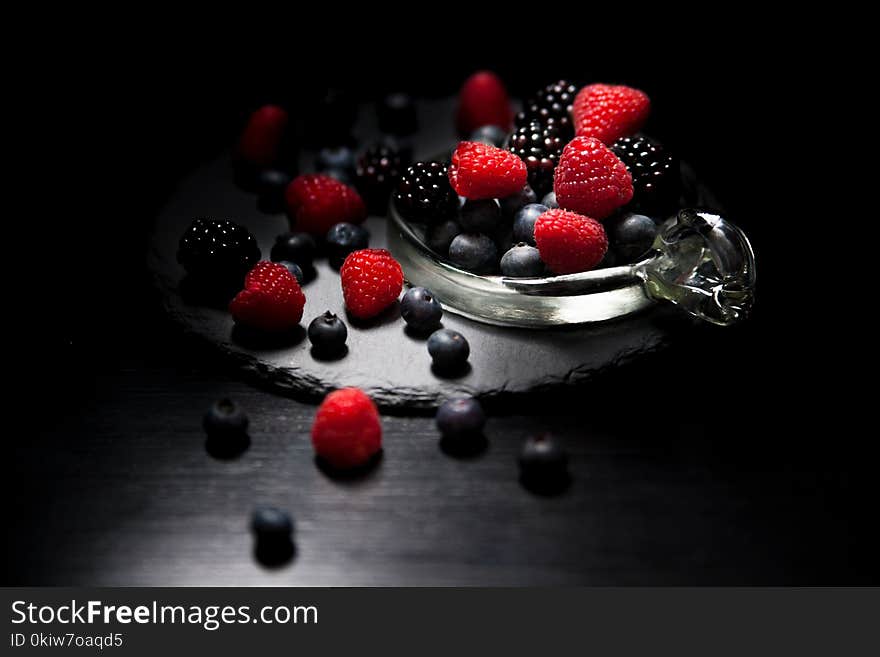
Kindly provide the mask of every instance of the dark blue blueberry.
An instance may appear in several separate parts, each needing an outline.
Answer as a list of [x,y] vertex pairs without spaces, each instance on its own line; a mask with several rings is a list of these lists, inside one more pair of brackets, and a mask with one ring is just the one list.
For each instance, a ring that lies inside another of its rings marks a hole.
[[461,208],[459,221],[464,230],[470,232],[489,234],[495,230],[501,221],[501,213],[499,205],[497,201],[493,199],[487,199],[485,200],[468,200]]
[[432,358],[434,364],[440,371],[453,371],[462,368],[469,357],[470,349],[467,340],[458,332],[448,329],[438,329],[428,338],[427,345],[428,351]]
[[369,233],[364,227],[349,223],[343,222],[331,227],[326,236],[326,244],[328,259],[331,265],[336,268],[340,268],[346,257],[354,251],[366,248],[369,242]]
[[277,237],[270,253],[271,260],[276,262],[283,261],[294,262],[304,269],[309,267],[313,262],[317,248],[314,239],[308,233],[285,233]]
[[475,142],[483,143],[498,147],[503,147],[504,143],[507,138],[507,134],[503,129],[498,126],[492,125],[486,125],[478,128],[471,134],[469,140]]
[[550,209],[555,209],[560,207],[557,201],[555,192],[550,192],[542,198],[541,203]]
[[569,478],[567,469],[568,459],[566,452],[550,434],[544,434],[533,438],[529,438],[522,447],[518,460],[520,469],[521,481],[529,488],[542,492],[548,492],[561,489],[567,484]]
[[301,286],[304,281],[304,275],[302,269],[296,263],[289,261],[279,261],[278,265],[279,264],[283,265],[294,277]]
[[203,418],[203,427],[210,439],[240,439],[246,435],[249,421],[247,416],[238,405],[228,399],[221,399],[213,404]]
[[486,417],[481,405],[475,398],[461,398],[448,401],[442,404],[436,413],[436,424],[444,438],[456,440],[480,435],[485,425]]
[[537,202],[537,196],[533,189],[527,184],[521,191],[513,195],[500,200],[502,212],[505,217],[513,217],[519,209],[526,205]]
[[325,172],[329,170],[340,170],[353,172],[355,167],[355,155],[352,149],[344,146],[323,148],[316,153],[315,167],[318,172]]
[[402,298],[400,307],[401,315],[406,324],[418,333],[426,333],[438,327],[443,314],[442,306],[431,292],[424,287],[413,287],[406,292]]
[[291,180],[291,176],[287,173],[283,171],[275,169],[263,170],[258,176],[257,181],[257,192],[259,196],[259,201],[260,207],[264,212],[271,213],[276,213],[284,211],[285,207],[285,191]]
[[501,271],[504,276],[515,277],[535,277],[542,276],[545,272],[545,268],[537,248],[523,243],[519,243],[506,252],[501,259]]
[[448,255],[450,245],[454,238],[461,233],[461,227],[453,220],[447,220],[438,224],[430,226],[426,231],[425,240],[426,245],[433,251],[442,256]]
[[534,229],[537,218],[549,209],[547,205],[533,203],[524,206],[515,214],[513,226],[513,232],[514,238],[519,242],[523,242],[531,245],[535,245]]
[[634,262],[651,248],[657,233],[657,226],[651,218],[641,214],[621,214],[609,220],[607,226],[609,240],[621,264]]
[[412,97],[404,93],[393,93],[384,97],[380,103],[378,109],[379,127],[382,132],[400,136],[412,135],[417,129],[417,116],[416,107]]
[[292,517],[285,511],[272,507],[258,507],[252,512],[251,521],[251,529],[259,540],[290,540],[294,530],[294,523]]
[[325,354],[336,354],[342,351],[345,345],[348,332],[345,323],[338,317],[329,311],[311,321],[308,328],[308,337],[314,348],[319,352]]
[[449,259],[458,266],[467,271],[478,273],[483,273],[493,270],[498,262],[497,248],[493,240],[483,234],[463,233],[454,238],[449,247]]

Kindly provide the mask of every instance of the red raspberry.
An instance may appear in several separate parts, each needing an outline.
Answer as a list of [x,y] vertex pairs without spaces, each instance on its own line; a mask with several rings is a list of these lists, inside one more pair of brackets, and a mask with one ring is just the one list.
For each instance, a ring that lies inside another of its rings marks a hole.
[[592,218],[560,209],[552,209],[540,215],[535,223],[535,239],[541,258],[552,271],[558,274],[567,274],[585,271],[594,267],[603,259],[608,247],[608,241],[603,225]]
[[312,441],[316,454],[334,468],[349,469],[364,465],[380,451],[382,442],[382,430],[378,411],[371,398],[358,388],[346,388],[329,393],[318,408],[312,430]]
[[399,264],[386,249],[362,249],[351,253],[346,258],[340,270],[342,289],[346,306],[351,315],[357,318],[366,319],[376,316],[396,301],[403,287],[403,273]]
[[459,132],[462,136],[467,136],[480,127],[487,125],[495,125],[507,131],[510,126],[513,116],[510,100],[503,82],[493,73],[489,71],[479,71],[470,76],[465,82],[459,93],[459,102],[456,115],[456,125]]
[[288,186],[284,192],[289,214],[294,220],[295,228],[321,237],[325,236],[328,230],[335,224],[342,222],[357,224],[362,223],[367,215],[366,207],[357,190],[329,176],[320,174],[308,174],[297,176]]
[[616,209],[628,203],[633,197],[632,177],[625,165],[616,155],[599,140],[591,137],[575,137],[564,149],[554,174],[554,190],[560,207],[603,220]]
[[610,146],[618,138],[634,134],[643,126],[650,112],[650,98],[640,90],[620,85],[593,84],[585,87],[578,92],[572,107],[572,114],[577,135],[595,137]]
[[305,297],[295,277],[282,264],[266,261],[262,261],[257,263],[245,278],[244,289],[238,293],[228,307],[235,322],[249,327],[271,332],[279,332],[294,328],[301,320],[305,301]]
[[288,123],[288,113],[281,107],[274,105],[267,105],[257,110],[251,115],[239,140],[237,148],[238,155],[247,162],[258,167],[268,167],[276,161],[280,152],[282,139]]
[[460,195],[472,200],[507,197],[520,192],[527,183],[527,167],[521,159],[510,151],[478,142],[461,142],[453,153],[448,175],[452,188]]

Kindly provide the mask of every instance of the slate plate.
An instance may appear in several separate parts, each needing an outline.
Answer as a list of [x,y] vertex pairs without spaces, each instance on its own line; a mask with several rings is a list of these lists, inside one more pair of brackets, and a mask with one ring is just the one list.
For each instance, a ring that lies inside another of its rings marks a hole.
[[[382,408],[431,408],[454,396],[469,395],[493,397],[582,382],[604,368],[613,367],[663,345],[669,337],[666,318],[675,309],[660,307],[621,320],[579,327],[532,330],[489,326],[446,312],[442,325],[465,334],[471,345],[470,369],[454,378],[443,378],[434,374],[424,340],[408,335],[396,306],[368,325],[349,324],[348,353],[336,362],[314,358],[304,330],[277,344],[257,343],[234,329],[234,322],[225,310],[189,300],[180,287],[185,273],[176,261],[177,241],[194,217],[228,217],[246,226],[255,234],[266,259],[276,235],[289,229],[284,215],[266,215],[257,208],[255,197],[235,187],[228,155],[207,164],[182,181],[177,192],[157,219],[148,260],[167,312],[189,332],[205,338],[217,347],[218,358],[258,376],[263,382],[280,391],[318,399],[329,390],[353,385],[364,389]],[[311,320],[328,309],[346,318],[338,273],[321,260],[317,264],[317,277],[303,288],[307,299],[302,326],[306,327]],[[441,151],[455,140],[451,129],[440,128],[414,144],[417,158]],[[435,102],[419,106],[422,124],[449,124],[449,102]],[[386,246],[386,219],[372,216],[367,221],[372,247]],[[359,128],[361,134],[375,134],[368,118]]]

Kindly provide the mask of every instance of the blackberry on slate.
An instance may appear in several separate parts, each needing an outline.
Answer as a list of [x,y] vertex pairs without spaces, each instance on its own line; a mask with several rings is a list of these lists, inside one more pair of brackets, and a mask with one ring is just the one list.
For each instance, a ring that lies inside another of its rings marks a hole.
[[255,238],[246,228],[229,220],[199,218],[193,221],[181,237],[177,254],[177,259],[190,275],[211,282],[231,282],[243,277],[260,259],[261,253]]
[[566,142],[560,137],[559,128],[552,124],[546,125],[535,120],[516,129],[512,134],[509,141],[509,150],[518,156],[527,164],[529,184],[538,195],[542,196],[552,189],[553,181],[553,172]]
[[403,216],[412,220],[428,221],[453,215],[458,206],[458,198],[449,183],[447,165],[440,162],[418,162],[408,167],[399,180],[394,196],[396,206]]
[[574,136],[574,130],[571,120],[571,109],[579,88],[563,79],[543,88],[524,104],[523,109],[517,116],[515,122],[517,127],[523,127],[535,119],[545,126],[553,125],[557,128],[559,136],[564,142],[570,141]]
[[653,215],[673,212],[678,204],[681,186],[680,168],[677,158],[665,150],[661,144],[645,136],[638,135],[619,138],[610,148],[626,166],[632,176],[634,196],[627,208]]
[[356,169],[358,188],[371,211],[377,213],[385,213],[389,196],[403,170],[403,159],[399,151],[384,145],[378,145],[370,148],[359,158]]

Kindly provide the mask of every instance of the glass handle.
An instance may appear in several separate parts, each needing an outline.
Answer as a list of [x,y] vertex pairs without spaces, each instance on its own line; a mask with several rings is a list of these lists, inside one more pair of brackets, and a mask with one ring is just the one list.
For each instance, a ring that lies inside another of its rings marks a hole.
[[754,252],[745,234],[737,227],[717,214],[693,209],[684,209],[662,226],[654,243],[655,256],[636,265],[636,273],[641,278],[645,292],[649,297],[674,303],[693,315],[715,324],[728,326],[747,318],[753,302],[756,276]]

